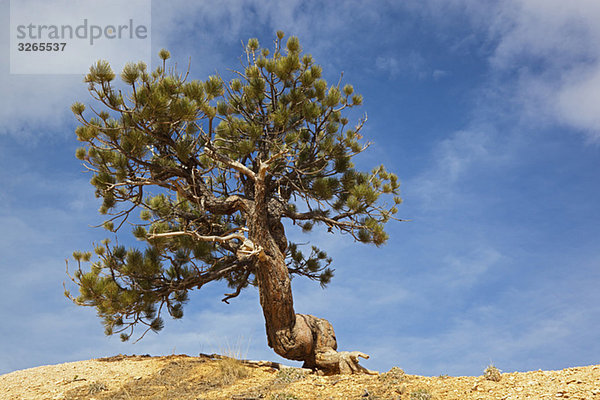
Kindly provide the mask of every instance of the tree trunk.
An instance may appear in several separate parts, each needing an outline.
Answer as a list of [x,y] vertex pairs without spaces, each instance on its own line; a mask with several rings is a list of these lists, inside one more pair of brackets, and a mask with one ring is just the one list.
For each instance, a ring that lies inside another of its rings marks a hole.
[[358,352],[337,352],[337,343],[333,327],[327,320],[304,314],[296,314],[294,310],[290,276],[285,261],[285,251],[286,241],[281,222],[273,221],[269,224],[266,213],[254,212],[249,225],[249,239],[261,249],[255,271],[259,290],[260,302],[265,319],[268,344],[276,353],[285,358],[304,362],[304,367],[314,369],[326,374],[349,373],[373,373],[358,364],[358,357],[369,358],[365,354]]

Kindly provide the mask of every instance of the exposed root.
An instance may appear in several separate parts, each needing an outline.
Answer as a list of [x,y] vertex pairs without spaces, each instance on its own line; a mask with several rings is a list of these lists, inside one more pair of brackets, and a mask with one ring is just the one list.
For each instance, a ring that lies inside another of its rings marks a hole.
[[338,352],[332,349],[317,354],[316,358],[317,368],[321,370],[326,374],[364,374],[377,375],[378,372],[369,370],[359,364],[359,358],[369,359],[369,355],[356,351],[350,352],[346,351]]
[[359,364],[359,358],[369,359],[368,355],[357,351],[349,352],[347,351],[337,352],[337,342],[333,328],[327,320],[315,317],[311,315],[297,314],[296,327],[296,337],[299,338],[300,336],[298,331],[309,330],[311,334],[302,336],[307,337],[312,337],[311,354],[305,361],[304,367],[316,370],[326,375],[341,374],[378,374],[377,372],[368,370]]

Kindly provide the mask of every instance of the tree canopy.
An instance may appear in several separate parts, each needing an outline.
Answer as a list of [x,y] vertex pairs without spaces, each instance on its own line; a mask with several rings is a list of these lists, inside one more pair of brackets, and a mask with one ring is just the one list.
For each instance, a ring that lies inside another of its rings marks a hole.
[[[107,61],[95,62],[85,80],[98,106],[87,107],[77,101],[71,108],[81,124],[76,128],[77,139],[85,144],[75,153],[91,173],[96,196],[103,200],[99,212],[107,217],[102,226],[113,233],[131,225],[133,234],[143,245],[128,248],[105,239],[90,252],[73,252],[78,265],[70,277],[80,288],[78,297],[65,292],[76,304],[95,307],[105,326],[107,334],[120,333],[123,340],[130,338],[136,325],[144,325],[147,330],[158,331],[163,327],[162,312],[181,319],[189,291],[216,280],[224,280],[234,290],[222,299],[226,302],[251,285],[257,285],[256,267],[265,254],[258,238],[268,233],[284,256],[288,274],[308,277],[326,286],[333,275],[330,257],[316,246],[302,252],[301,244],[288,242],[284,230],[296,226],[309,232],[316,224],[360,242],[382,245],[388,238],[383,226],[394,216],[400,203],[398,178],[381,164],[368,173],[357,170],[352,159],[368,147],[361,134],[366,115],[351,125],[347,113],[363,102],[351,84],[328,84],[311,55],[303,53],[298,38],[292,36],[284,42],[283,32],[278,32],[272,48],[261,48],[257,39],[248,40],[239,70],[232,70],[230,80],[214,75],[203,81],[189,79],[189,71],[179,72],[169,64],[170,53],[160,50],[161,65],[151,72],[144,62],[126,64],[120,74],[121,84]],[[87,262],[91,266],[87,272],[81,266]]]

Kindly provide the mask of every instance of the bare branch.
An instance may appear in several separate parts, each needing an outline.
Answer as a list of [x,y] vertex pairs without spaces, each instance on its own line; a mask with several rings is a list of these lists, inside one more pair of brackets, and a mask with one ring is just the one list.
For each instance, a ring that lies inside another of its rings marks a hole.
[[221,162],[254,180],[256,180],[256,174],[246,166],[237,161],[233,160],[228,157],[213,150],[209,148],[205,148],[205,154],[217,161]]
[[288,154],[288,150],[287,149],[279,152],[280,153],[275,154],[265,161],[260,163],[259,167],[258,178],[262,180],[264,180],[266,173],[270,167],[273,162],[279,158],[280,158],[286,154]]
[[148,235],[148,239],[151,240],[156,238],[160,238],[182,236],[190,236],[200,241],[209,242],[217,242],[221,243],[228,242],[232,240],[238,240],[243,243],[247,239],[243,234],[239,233],[235,233],[222,236],[211,235],[209,236],[202,235],[195,231],[177,231],[175,232],[171,232],[152,234]]

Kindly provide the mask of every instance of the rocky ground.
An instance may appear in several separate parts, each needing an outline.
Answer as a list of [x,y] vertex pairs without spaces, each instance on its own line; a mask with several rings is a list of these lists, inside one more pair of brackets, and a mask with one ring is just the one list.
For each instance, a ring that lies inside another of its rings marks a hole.
[[600,365],[565,369],[561,371],[537,371],[521,373],[502,373],[498,382],[484,377],[428,377],[409,375],[397,368],[376,376],[360,375],[319,376],[297,368],[280,368],[272,363],[246,364],[233,359],[211,356],[192,357],[182,355],[162,357],[136,356],[122,356],[39,367],[0,375],[0,399],[20,400],[33,399],[64,400],[141,399],[214,400],[220,399],[245,400],[265,399],[269,400],[316,399],[444,400],[455,399],[475,400],[562,399],[600,399]]

